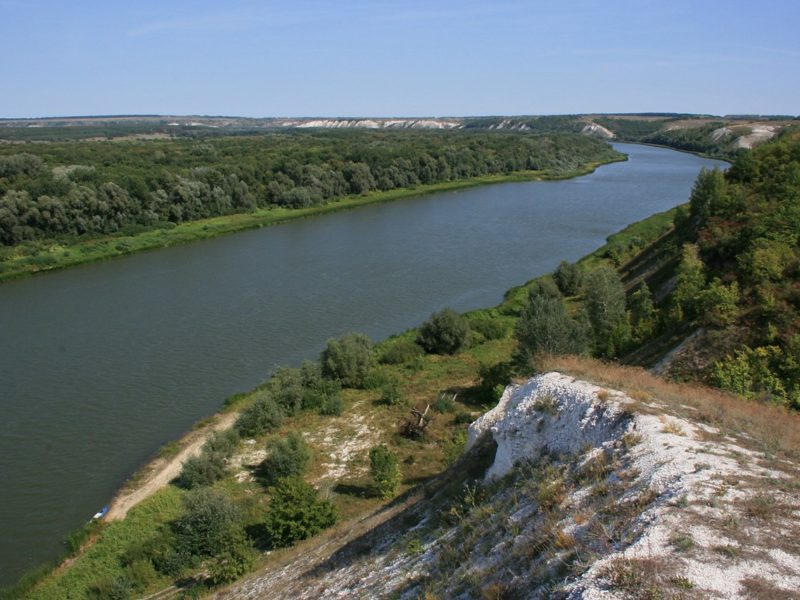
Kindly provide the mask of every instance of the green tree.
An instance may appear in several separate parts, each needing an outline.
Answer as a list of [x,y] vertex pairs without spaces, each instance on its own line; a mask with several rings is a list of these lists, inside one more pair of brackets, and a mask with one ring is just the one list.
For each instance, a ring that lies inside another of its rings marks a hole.
[[696,314],[696,301],[699,294],[704,288],[706,279],[705,267],[700,257],[697,245],[686,243],[682,249],[681,260],[677,269],[676,278],[676,286],[671,296],[672,312],[673,318],[679,321],[686,318],[693,319]]
[[602,357],[611,358],[617,356],[629,343],[631,333],[626,311],[626,301],[624,287],[616,270],[607,266],[601,266],[590,272],[585,279],[585,302],[589,320],[592,330],[595,353]]
[[551,295],[545,290],[537,288],[531,290],[528,302],[522,311],[515,330],[515,334],[518,344],[514,359],[519,366],[526,367],[530,365],[530,360],[538,354],[582,354],[586,352],[588,343],[586,327],[569,317],[560,294],[556,296]]
[[243,410],[235,423],[235,428],[242,437],[255,437],[275,430],[282,424],[284,416],[283,411],[268,392],[262,392],[250,406]]
[[579,293],[581,287],[583,274],[580,266],[576,264],[572,264],[567,261],[562,261],[556,269],[553,275],[554,280],[560,291],[566,296],[573,296]]
[[349,333],[341,338],[329,340],[325,349],[322,353],[320,359],[323,376],[337,380],[344,386],[354,388],[359,388],[363,386],[373,362],[372,343],[367,336],[357,333]]
[[653,303],[650,289],[645,282],[641,282],[628,300],[628,306],[633,338],[638,342],[642,342],[650,338],[654,333],[657,320],[657,312]]
[[402,476],[396,456],[388,448],[384,443],[371,449],[369,454],[370,462],[370,471],[377,491],[382,498],[390,498],[395,494],[401,482]]
[[734,281],[731,285],[725,286],[718,278],[714,278],[707,288],[701,291],[697,296],[698,320],[704,325],[709,327],[724,328],[734,323],[738,314],[739,290],[738,284]]
[[690,198],[690,214],[694,218],[701,224],[705,222],[719,206],[722,202],[725,186],[724,174],[718,169],[709,170],[704,168],[699,174],[693,187]]
[[219,538],[217,551],[208,567],[209,576],[213,584],[220,585],[235,581],[251,569],[255,561],[257,554],[250,539],[241,527],[231,527]]
[[469,321],[462,315],[450,308],[446,308],[434,314],[420,327],[417,342],[427,353],[448,354],[454,354],[465,346],[469,333]]
[[273,490],[266,513],[264,525],[274,548],[285,547],[314,535],[334,524],[337,518],[335,507],[329,501],[319,499],[314,488],[298,477],[291,477],[280,480]]
[[180,474],[178,478],[178,485],[186,489],[193,489],[198,487],[207,486],[221,479],[225,476],[226,470],[225,457],[218,453],[202,453],[197,456],[189,457],[184,463]]
[[312,455],[311,449],[301,434],[293,432],[282,438],[272,438],[267,443],[267,455],[260,465],[260,470],[267,484],[274,485],[279,479],[292,476],[302,476],[306,471],[310,463]]
[[233,528],[241,527],[241,512],[238,506],[223,493],[206,488],[188,493],[184,499],[185,513],[172,524],[177,540],[176,546],[191,555],[201,557],[214,556],[223,550]]

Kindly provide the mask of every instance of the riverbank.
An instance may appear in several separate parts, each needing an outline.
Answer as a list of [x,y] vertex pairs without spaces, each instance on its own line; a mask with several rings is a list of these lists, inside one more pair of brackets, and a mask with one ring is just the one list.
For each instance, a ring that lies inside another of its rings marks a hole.
[[[535,279],[507,292],[501,305],[467,313],[471,322],[490,321],[500,324],[503,334],[499,339],[474,338],[470,349],[453,356],[426,355],[406,364],[384,364],[379,367],[381,375],[395,380],[406,403],[390,408],[378,402],[379,390],[344,390],[344,416],[335,418],[306,415],[291,419],[280,431],[281,435],[294,431],[305,435],[317,457],[331,457],[344,443],[363,431],[368,431],[371,445],[382,442],[390,444],[403,458],[405,481],[402,489],[407,490],[444,471],[454,452],[460,451],[464,425],[485,409],[484,402],[476,391],[481,379],[481,367],[502,364],[510,359],[514,344],[511,334],[519,307]],[[59,568],[35,586],[35,590],[17,597],[42,598],[88,588],[100,572],[113,574],[120,571],[119,552],[148,540],[180,514],[184,492],[169,484],[185,459],[200,447],[208,435],[233,421],[236,412],[253,400],[255,393],[251,392],[232,399],[224,410],[194,430],[142,469],[116,497],[109,518],[66,567]],[[320,463],[310,475],[315,485],[327,490],[342,516],[342,523],[336,531],[343,531],[380,505],[380,500],[368,494],[369,482],[363,449],[350,456],[343,457],[335,470]],[[439,395],[442,390],[455,390],[457,397],[449,408],[436,412],[425,444],[399,442],[396,433],[397,422],[407,415],[410,406],[424,407]],[[633,238],[649,244],[671,226],[672,215],[670,211],[654,215],[611,236],[604,246],[581,260],[587,266],[603,259],[611,247],[629,247]],[[235,476],[223,482],[225,488],[241,490],[243,496],[264,494],[258,483],[246,477],[251,472],[245,467],[235,474],[245,476],[242,482]],[[378,344],[376,354],[380,356],[397,344],[414,339],[415,329]],[[262,557],[259,562],[281,560],[292,549]],[[124,506],[125,519],[110,522],[116,506]],[[263,445],[263,439],[244,447],[245,454]],[[154,590],[169,583],[158,578],[148,590]],[[359,420],[358,431],[353,429],[355,420]]]
[[184,223],[172,227],[146,231],[132,235],[117,235],[69,242],[38,242],[32,251],[24,252],[21,245],[16,252],[0,262],[0,282],[23,278],[31,275],[110,259],[135,253],[199,241],[241,231],[275,225],[289,221],[357,208],[362,206],[390,202],[407,198],[501,183],[570,179],[594,172],[599,166],[627,160],[627,155],[621,154],[614,159],[590,162],[580,168],[566,172],[540,171],[521,171],[505,175],[491,175],[408,188],[404,188],[347,197],[325,204],[300,209],[266,208],[253,212],[228,215]]

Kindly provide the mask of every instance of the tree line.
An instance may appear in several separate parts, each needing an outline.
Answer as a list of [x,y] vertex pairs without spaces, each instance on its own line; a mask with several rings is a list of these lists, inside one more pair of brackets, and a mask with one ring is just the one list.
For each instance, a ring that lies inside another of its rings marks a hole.
[[717,169],[701,171],[695,183],[688,206],[676,211],[674,232],[659,242],[667,257],[655,273],[654,284],[658,286],[657,302],[646,280],[627,290],[616,269],[605,265],[586,272],[580,265],[561,264],[550,279],[534,285],[516,327],[518,364],[528,366],[538,353],[565,354],[588,354],[605,358],[618,358],[649,345],[655,337],[701,330],[700,348],[692,351],[693,360],[687,370],[677,375],[703,381],[749,398],[768,401],[800,410],[800,131],[788,130],[776,141],[740,154],[726,173]]
[[585,163],[612,157],[615,152],[605,143],[575,135],[542,136],[493,132],[383,132],[343,131],[339,132],[293,132],[218,138],[108,142],[86,141],[63,143],[31,144],[0,149],[0,244],[10,246],[33,240],[126,233],[273,206],[300,208],[321,204],[348,195],[404,188],[493,174],[506,174],[522,170],[570,171]]

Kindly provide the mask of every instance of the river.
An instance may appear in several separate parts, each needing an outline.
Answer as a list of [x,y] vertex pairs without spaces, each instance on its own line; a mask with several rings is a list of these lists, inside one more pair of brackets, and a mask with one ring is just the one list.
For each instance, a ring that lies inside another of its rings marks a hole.
[[228,395],[252,388],[277,367],[316,357],[328,338],[359,330],[377,340],[418,324],[445,305],[461,311],[498,304],[505,290],[553,269],[562,259],[573,261],[599,247],[610,234],[635,221],[685,202],[699,168],[726,164],[654,146],[615,144],[630,160],[601,167],[595,173],[573,180],[500,184],[380,204],[47,274],[0,285],[0,585],[12,583],[27,569],[59,555],[63,538],[109,501],[117,488],[164,443],[178,437],[199,419],[214,412]]

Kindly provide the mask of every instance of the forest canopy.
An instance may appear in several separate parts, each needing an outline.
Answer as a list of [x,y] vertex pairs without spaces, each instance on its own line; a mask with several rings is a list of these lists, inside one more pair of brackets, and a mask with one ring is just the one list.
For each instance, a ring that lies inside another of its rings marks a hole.
[[26,241],[126,233],[273,206],[300,208],[321,204],[341,197],[496,174],[507,174],[523,170],[570,171],[584,164],[614,157],[614,151],[606,143],[576,135],[539,135],[493,132],[373,132],[369,131],[295,132],[216,138],[125,141],[87,141],[10,145],[0,149],[0,245],[13,246]]

